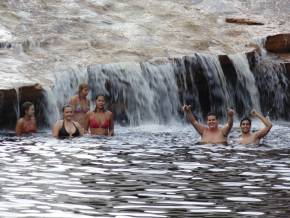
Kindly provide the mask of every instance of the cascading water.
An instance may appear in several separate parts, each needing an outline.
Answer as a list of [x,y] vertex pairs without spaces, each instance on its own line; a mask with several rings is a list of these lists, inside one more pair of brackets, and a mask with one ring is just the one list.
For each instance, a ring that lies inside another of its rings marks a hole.
[[175,80],[173,67],[171,63],[166,63],[158,65],[147,62],[142,64],[134,63],[108,64],[106,65],[93,65],[88,68],[88,75],[93,98],[99,93],[103,93],[110,96],[110,102],[117,105],[114,112],[120,115],[120,121],[125,122],[126,118],[130,124],[137,124],[149,121],[155,123],[160,123],[169,122],[177,117],[178,112],[177,111],[180,105],[179,103],[177,86]]
[[70,99],[73,95],[77,94],[79,84],[87,82],[87,72],[85,68],[78,66],[72,66],[69,68],[63,68],[57,70],[54,76],[54,85],[51,87],[44,87],[45,91],[44,92],[44,104],[43,108],[47,124],[51,126],[57,119],[60,119],[60,113],[64,105],[68,104]]
[[289,84],[289,74],[288,76],[284,65],[278,62],[271,60],[259,60],[259,64],[254,69],[255,73],[255,77],[257,82],[257,86],[259,90],[261,98],[262,111],[266,114],[272,117],[277,118],[290,119],[289,106],[290,108],[289,100],[290,96],[289,93],[290,89]]
[[251,72],[247,58],[245,54],[237,54],[233,55],[229,55],[229,57],[233,64],[235,68],[237,77],[237,80],[235,88],[236,95],[239,100],[239,102],[242,102],[243,108],[243,114],[249,114],[252,108],[253,109],[260,111],[260,104],[259,93],[256,86],[256,82],[253,73]]
[[20,102],[19,89],[17,86],[15,89],[16,95],[16,99],[14,107],[15,109],[17,119],[21,118],[20,117],[20,104],[19,106]]
[[226,81],[222,68],[219,61],[217,57],[212,55],[206,55],[196,54],[196,58],[198,63],[200,64],[202,69],[203,69],[203,74],[207,81],[208,86],[208,90],[210,97],[210,107],[211,111],[216,113],[223,118],[225,118],[225,115],[228,108],[233,107],[233,102],[230,96],[228,91],[228,87]]
[[[234,81],[231,81],[224,73],[220,63],[216,56],[197,54],[194,55],[181,58],[167,59],[161,61],[138,63],[127,63],[103,64],[90,65],[87,69],[83,67],[76,67],[69,70],[63,70],[56,74],[54,88],[46,93],[46,96],[48,104],[47,111],[59,111],[77,91],[78,85],[84,82],[88,82],[90,87],[91,109],[93,109],[95,102],[95,97],[99,94],[106,94],[109,98],[109,109],[113,111],[116,119],[119,123],[124,124],[136,125],[147,122],[159,124],[180,120],[180,108],[182,104],[191,104],[193,112],[198,118],[203,118],[208,112],[212,111],[218,114],[221,118],[225,118],[227,108],[242,108],[243,110],[238,111],[240,116],[248,115],[249,111],[253,108],[260,111],[260,103],[259,94],[256,84],[256,79],[250,69],[246,55],[231,55],[229,57],[235,70]],[[281,87],[286,87],[278,80],[273,79],[268,85],[279,83]],[[59,113],[53,113],[57,115],[50,119],[49,123],[59,117]],[[283,101],[276,96],[273,101]],[[259,86],[259,91],[263,93],[263,88]],[[285,79],[282,82],[287,83]]]

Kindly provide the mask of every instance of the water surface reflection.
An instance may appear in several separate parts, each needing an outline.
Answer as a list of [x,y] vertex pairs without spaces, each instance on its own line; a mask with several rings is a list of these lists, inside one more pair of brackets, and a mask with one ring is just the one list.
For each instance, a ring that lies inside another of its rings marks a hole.
[[[176,126],[172,127],[152,126],[133,128],[117,128],[118,135],[112,138],[90,137],[62,141],[53,139],[47,134],[42,134],[35,136],[21,139],[2,135],[0,142],[0,163],[1,167],[0,174],[1,193],[0,204],[0,217],[7,217],[186,217],[286,217],[290,215],[290,210],[287,205],[290,199],[290,164],[288,143],[290,139],[289,124],[276,125],[261,147],[234,145],[227,146],[219,145],[194,145],[199,140],[191,127]],[[238,128],[233,130],[232,139],[238,135]]]

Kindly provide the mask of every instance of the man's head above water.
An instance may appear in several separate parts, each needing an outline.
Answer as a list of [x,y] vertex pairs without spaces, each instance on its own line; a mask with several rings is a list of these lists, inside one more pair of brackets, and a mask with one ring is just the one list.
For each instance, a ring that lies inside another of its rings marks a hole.
[[244,117],[240,122],[240,126],[242,133],[246,134],[250,132],[251,128],[251,119],[247,117]]
[[218,128],[218,123],[219,125],[218,120],[218,118],[216,114],[212,112],[211,112],[207,114],[207,122],[208,128],[213,130],[214,129]]

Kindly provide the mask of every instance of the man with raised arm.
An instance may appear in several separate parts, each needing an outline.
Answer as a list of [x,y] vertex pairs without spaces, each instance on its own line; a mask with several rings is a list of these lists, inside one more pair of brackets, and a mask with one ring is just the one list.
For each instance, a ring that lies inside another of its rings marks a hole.
[[217,125],[219,124],[217,116],[213,113],[209,113],[207,116],[207,126],[201,124],[196,120],[191,111],[191,106],[189,105],[185,105],[182,107],[182,111],[186,114],[187,118],[191,123],[196,130],[201,136],[201,142],[205,144],[227,144],[227,137],[233,125],[233,122],[234,110],[230,109],[228,110],[227,117],[227,124],[223,127],[221,128]]
[[268,133],[272,127],[272,123],[265,117],[261,114],[256,111],[257,110],[253,110],[252,109],[251,114],[254,117],[258,117],[263,123],[265,125],[264,128],[263,128],[256,132],[252,133],[251,130],[251,119],[246,117],[247,118],[243,118],[240,123],[240,127],[242,132],[242,136],[241,137],[238,141],[238,143],[243,144],[259,144],[261,138],[265,137]]

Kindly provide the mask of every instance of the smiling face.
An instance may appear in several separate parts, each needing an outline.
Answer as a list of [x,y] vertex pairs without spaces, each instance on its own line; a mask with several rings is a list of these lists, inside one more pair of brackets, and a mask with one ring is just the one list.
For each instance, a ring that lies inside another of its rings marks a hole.
[[71,121],[73,118],[73,111],[71,106],[68,106],[64,108],[63,113],[64,120]]
[[251,128],[251,122],[248,120],[243,120],[240,125],[241,130],[243,134],[246,134],[250,132]]
[[105,105],[105,97],[103,96],[98,96],[96,100],[96,105],[97,109],[99,109],[103,110]]
[[207,118],[207,124],[209,128],[210,129],[214,129],[218,128],[218,121],[216,116],[214,115],[209,115]]

